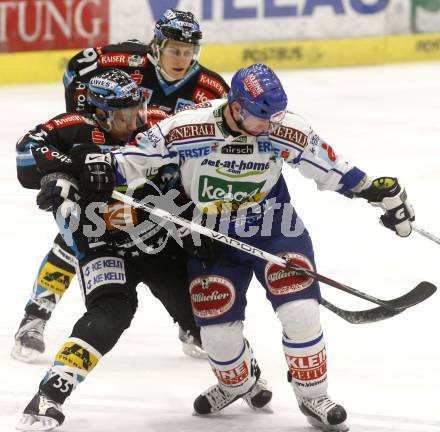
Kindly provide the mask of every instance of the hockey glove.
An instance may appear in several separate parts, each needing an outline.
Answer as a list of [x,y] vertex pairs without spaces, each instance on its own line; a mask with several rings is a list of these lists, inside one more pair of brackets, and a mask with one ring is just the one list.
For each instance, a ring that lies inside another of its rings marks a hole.
[[401,187],[397,179],[389,177],[381,177],[374,180],[370,186],[357,194],[358,196],[366,199],[374,205],[379,205],[385,210],[385,214],[380,218],[382,224],[386,227],[394,231],[398,235],[402,237],[406,237],[410,235],[412,230],[411,221],[415,221],[415,216],[413,208],[407,199],[407,195],[405,189]]
[[80,183],[80,195],[85,201],[92,202],[106,202],[110,199],[114,186],[115,178],[111,162],[111,157],[110,153],[104,154],[100,153],[97,146],[92,144],[82,144],[73,148],[70,154],[76,175]]
[[[205,269],[209,268],[214,264],[218,250],[216,242],[211,238],[191,231],[191,230],[181,226],[177,231],[181,241],[182,241],[182,248],[191,256],[199,260]],[[192,203],[179,215],[183,218],[189,220],[204,226],[206,219],[206,214],[202,214],[197,209],[195,212],[195,205]],[[174,201],[181,206],[185,205],[190,202],[183,192]]]
[[200,261],[205,269],[209,268],[214,264],[216,257],[217,248],[216,247],[216,242],[212,239],[206,236],[202,235],[199,236],[190,232],[186,235],[181,235],[182,244],[183,249],[191,256],[195,258]]
[[77,202],[80,198],[78,193],[79,187],[77,181],[72,177],[67,174],[60,172],[55,172],[43,176],[41,180],[41,188],[36,199],[38,207],[42,210],[56,212],[60,206],[65,202],[63,201]]

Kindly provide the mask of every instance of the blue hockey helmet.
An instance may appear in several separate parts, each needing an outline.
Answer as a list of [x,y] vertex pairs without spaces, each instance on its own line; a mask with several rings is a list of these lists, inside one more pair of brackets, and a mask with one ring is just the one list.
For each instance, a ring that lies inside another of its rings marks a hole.
[[202,33],[198,22],[192,13],[188,12],[170,9],[167,9],[159,20],[155,24],[154,34],[158,47],[166,40],[173,40],[195,45],[199,45],[202,38]]
[[278,123],[283,117],[287,106],[287,96],[279,79],[273,70],[263,64],[254,64],[248,67],[238,70],[232,78],[230,90],[228,94],[228,101],[230,104],[235,101],[239,103],[246,115],[252,115],[259,118],[270,120],[277,118]]
[[126,108],[137,106],[141,104],[143,100],[142,93],[135,81],[124,71],[117,69],[110,69],[93,76],[88,83],[88,100],[90,104],[105,111],[106,112]]

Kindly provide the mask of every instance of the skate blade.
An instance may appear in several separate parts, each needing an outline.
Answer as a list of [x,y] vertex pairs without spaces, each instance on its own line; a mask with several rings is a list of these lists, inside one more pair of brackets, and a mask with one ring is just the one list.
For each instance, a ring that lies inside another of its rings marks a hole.
[[23,415],[19,422],[15,427],[17,430],[26,431],[51,431],[58,427],[59,425],[58,421],[54,419],[48,417],[35,415],[23,414]]
[[197,346],[193,344],[182,342],[182,350],[184,354],[193,358],[202,359],[206,359],[208,358],[208,354],[203,350]]
[[245,399],[243,399],[247,406],[251,409],[256,413],[267,414],[273,414],[274,412],[274,411],[270,403],[268,403],[263,407],[259,408],[254,406]]
[[42,353],[34,349],[25,347],[18,343],[16,343],[12,349],[10,354],[13,359],[23,362],[27,363],[31,363],[35,361]]
[[349,427],[347,426],[345,422],[341,423],[338,425],[327,425],[321,422],[313,417],[307,416],[307,420],[311,426],[324,432],[347,432],[349,431]]

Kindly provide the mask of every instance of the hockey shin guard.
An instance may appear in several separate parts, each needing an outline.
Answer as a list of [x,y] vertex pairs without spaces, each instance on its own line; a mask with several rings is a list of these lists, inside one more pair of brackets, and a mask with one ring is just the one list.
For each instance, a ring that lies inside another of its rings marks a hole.
[[230,394],[238,396],[242,395],[249,391],[255,383],[260,374],[258,366],[248,342],[242,335],[243,325],[240,320],[238,322],[202,327],[201,333],[203,345],[208,353],[211,367],[219,382],[219,386]]
[[[53,248],[44,259],[41,265],[34,284],[30,300],[28,302],[25,309],[26,313],[35,316],[44,320],[48,320],[56,306],[58,304],[75,275],[75,269],[72,264],[63,259],[59,258],[56,254],[55,247],[59,248],[55,243]],[[72,260],[75,257],[71,256]],[[68,252],[62,251],[66,254]]]
[[312,299],[307,299],[287,303],[278,308],[277,313],[280,320],[283,326],[283,336],[282,343],[288,367],[288,380],[292,384],[295,394],[299,400],[304,397],[309,398],[313,398],[326,394],[327,390],[327,362],[324,338],[320,325],[319,314],[319,306],[317,301]]
[[101,354],[90,345],[80,339],[74,338],[69,338],[64,344],[57,354],[52,366],[40,384],[40,390],[50,398],[60,404],[64,403],[65,399],[69,396],[79,383],[83,381],[87,375],[96,365],[101,358]]

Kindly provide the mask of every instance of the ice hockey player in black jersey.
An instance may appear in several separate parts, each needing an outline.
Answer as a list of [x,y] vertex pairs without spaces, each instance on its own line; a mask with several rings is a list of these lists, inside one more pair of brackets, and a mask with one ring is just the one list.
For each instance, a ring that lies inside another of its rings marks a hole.
[[[94,48],[87,48],[76,55],[69,62],[64,77],[66,108],[67,112],[86,114],[92,111],[87,98],[88,81],[92,76],[101,71],[116,67],[128,73],[141,88],[148,107],[147,122],[149,126],[164,118],[184,106],[223,97],[230,88],[221,77],[198,63],[202,35],[198,22],[190,12],[167,10],[155,26],[153,39],[148,45],[137,41],[127,41],[123,43]],[[15,336],[15,344],[11,354],[13,358],[31,363],[45,349],[44,338],[44,330],[46,323],[74,277],[75,258],[66,246],[59,235],[42,262],[35,280],[30,298],[25,308],[25,315]],[[179,326],[179,336],[185,354],[195,357],[206,357],[205,352],[201,349],[198,332],[194,333]],[[102,137],[103,131],[95,131],[91,136],[93,142],[104,148],[109,148],[114,144],[111,137],[105,135],[105,144]],[[64,116],[51,120],[55,124],[75,124],[81,116]],[[33,173],[21,181],[33,183],[30,187],[39,187],[39,177],[32,179]],[[25,159],[21,159],[20,170],[32,172],[33,168],[27,168]],[[60,133],[70,129],[55,128]],[[39,129],[36,134],[42,133]]]
[[[103,356],[111,350],[125,329],[129,327],[137,306],[136,287],[141,281],[158,291],[174,297],[172,304],[183,319],[183,314],[189,313],[192,322],[186,268],[186,255],[173,238],[164,238],[167,232],[153,223],[140,213],[130,214],[131,207],[122,212],[129,217],[118,218],[110,199],[113,188],[118,186],[118,174],[113,172],[110,153],[101,153],[93,140],[98,137],[101,145],[117,145],[126,140],[126,134],[135,130],[136,119],[142,98],[139,89],[127,74],[119,70],[107,70],[92,78],[89,84],[89,100],[97,109],[92,117],[73,114],[58,116],[28,133],[18,144],[19,157],[18,178],[24,186],[37,188],[41,183],[41,189],[37,197],[37,203],[40,208],[54,213],[64,240],[69,245],[77,260],[77,271],[87,310],[74,326],[71,334],[56,354],[53,364],[41,382],[37,392],[25,409],[17,430],[48,431],[60,426],[64,420],[62,405],[78,384],[82,382]],[[162,193],[174,185],[173,166],[166,165],[148,174],[143,184],[138,184],[134,192],[144,197],[153,193],[156,187]],[[87,214],[87,224],[91,222],[89,208],[103,212],[105,231],[97,235],[85,234],[82,215]],[[214,258],[203,253],[200,257],[207,263]],[[143,227],[133,237],[130,228]],[[142,245],[148,248],[157,253],[146,253]],[[199,251],[209,252],[209,248],[200,247]],[[79,223],[76,230],[74,220]],[[246,401],[253,408],[252,401]]]
[[192,13],[168,9],[155,25],[154,36],[151,42],[146,44],[136,40],[131,40],[103,47],[87,48],[73,57],[68,64],[64,77],[66,107],[67,111],[80,113],[88,110],[89,106],[86,99],[87,83],[90,76],[105,68],[115,67],[129,73],[142,90],[149,107],[155,107],[170,114],[186,106],[226,97],[229,87],[220,75],[206,68],[198,62],[202,33],[197,21]]
[[[67,113],[59,115],[49,121],[38,126],[23,137],[17,145],[17,170],[20,183],[26,188],[39,189],[44,174],[48,174],[44,181],[51,180],[45,188],[50,192],[56,189],[55,182],[60,181],[53,172],[62,171],[71,164],[69,154],[76,143],[87,144],[104,152],[125,144],[135,129],[141,100],[139,96],[139,100],[124,102],[129,104],[117,110],[110,106],[102,106],[103,109],[95,109],[96,113],[89,115],[71,114]],[[72,248],[67,246],[62,237],[58,234],[51,252],[41,266],[45,269],[39,273],[31,299],[26,306],[26,314],[16,335],[16,343],[12,352],[13,356],[27,360],[35,358],[35,353],[44,351],[43,333],[44,325],[75,273],[75,265],[77,258]],[[180,291],[182,285],[171,284],[165,288],[150,284],[151,291],[164,305],[172,317],[178,322],[182,333],[190,335],[202,354],[199,339],[199,330],[194,323],[187,290]],[[99,89],[99,79],[104,78],[115,83],[115,92],[140,91],[132,79],[122,71],[107,70],[104,74],[92,81],[94,87]],[[118,221],[122,210],[107,212]],[[108,219],[108,226],[115,226],[116,222]]]

